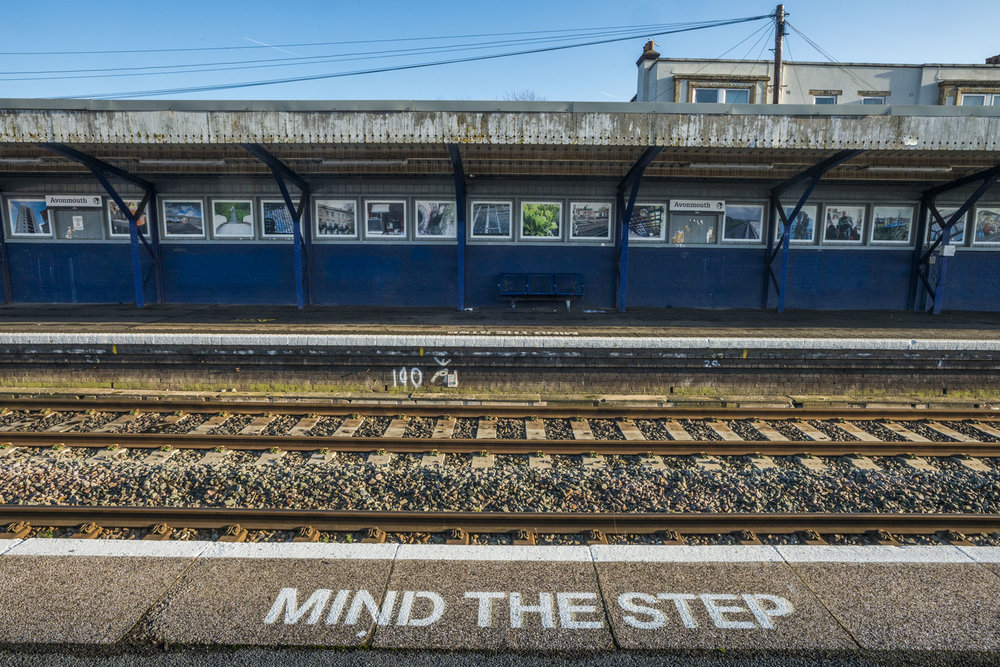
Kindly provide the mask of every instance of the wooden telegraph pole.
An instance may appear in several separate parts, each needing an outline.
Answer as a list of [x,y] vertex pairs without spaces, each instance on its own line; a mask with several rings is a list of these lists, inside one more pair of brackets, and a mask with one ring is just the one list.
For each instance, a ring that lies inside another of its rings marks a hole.
[[782,59],[783,36],[785,35],[785,12],[783,4],[778,4],[775,13],[775,36],[774,59],[774,71],[772,101],[773,104],[779,104],[780,100],[782,81],[781,77]]

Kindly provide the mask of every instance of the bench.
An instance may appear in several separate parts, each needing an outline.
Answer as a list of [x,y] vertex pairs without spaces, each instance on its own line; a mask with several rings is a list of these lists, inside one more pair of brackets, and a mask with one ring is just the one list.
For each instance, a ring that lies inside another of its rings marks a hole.
[[580,274],[566,273],[553,274],[549,273],[505,273],[500,275],[498,283],[499,295],[501,299],[510,300],[512,309],[516,309],[516,302],[524,300],[564,300],[569,311],[571,301],[580,298],[583,294],[583,282]]

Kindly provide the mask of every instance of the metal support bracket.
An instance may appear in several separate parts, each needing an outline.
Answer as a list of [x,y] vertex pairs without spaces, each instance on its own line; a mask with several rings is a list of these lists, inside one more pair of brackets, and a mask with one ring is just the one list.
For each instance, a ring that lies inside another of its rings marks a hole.
[[[289,167],[259,144],[245,144],[241,146],[270,168],[293,223],[293,250],[297,308],[302,309],[306,303],[312,304],[312,270],[311,187],[307,182]],[[300,197],[297,207],[293,201],[287,186],[286,181],[292,184],[300,190]]]
[[[918,310],[919,287],[923,286],[926,296],[930,297],[932,314],[941,314],[945,300],[949,259],[942,249],[950,244],[952,230],[955,224],[971,211],[976,202],[1000,179],[1000,165],[993,167],[924,191],[921,196],[914,249],[912,259],[907,304],[907,310]],[[979,186],[946,221],[937,208],[936,199],[938,195],[978,182]],[[925,248],[924,240],[930,217],[939,225],[942,234]],[[942,250],[937,266],[937,276],[932,286],[930,265],[932,258],[939,246]]]
[[457,278],[457,309],[462,312],[465,307],[466,267],[467,221],[466,215],[467,205],[467,185],[458,144],[448,143],[448,149],[453,168],[456,202]]
[[[128,220],[131,249],[131,257],[136,306],[140,308],[145,307],[145,299],[144,288],[150,276],[154,277],[157,303],[163,303],[163,291],[162,268],[160,260],[159,237],[156,210],[156,188],[152,182],[66,145],[57,143],[39,143],[37,145],[87,167]],[[109,179],[113,177],[130,183],[144,190],[144,196],[134,213],[126,204]],[[152,244],[147,240],[138,226],[138,222],[148,207],[149,211],[150,233]],[[140,243],[144,246],[152,260],[152,267],[143,279]]]
[[[790,243],[791,223],[795,220],[819,181],[827,172],[862,153],[862,150],[845,150],[837,153],[773,188],[770,194],[769,213],[766,233],[765,272],[763,281],[762,308],[766,308],[772,283],[778,296],[777,312],[781,313],[785,310],[790,254]],[[781,200],[781,195],[791,188],[804,183],[806,187],[789,215],[785,213]],[[773,262],[780,251],[782,256],[779,280],[776,276],[773,269]],[[776,225],[779,219],[783,230],[782,236],[775,247],[774,237]]]
[[[625,312],[627,304],[628,246],[629,234],[629,226],[644,171],[653,162],[664,148],[660,146],[648,147],[627,173],[617,187],[616,192],[616,208],[618,220],[619,239],[618,246],[617,287],[617,308],[619,312]],[[625,191],[629,192],[627,202],[625,198]]]
[[13,300],[13,290],[11,282],[6,240],[6,224],[3,210],[0,208],[0,279],[3,283],[3,289],[4,303],[9,305]]

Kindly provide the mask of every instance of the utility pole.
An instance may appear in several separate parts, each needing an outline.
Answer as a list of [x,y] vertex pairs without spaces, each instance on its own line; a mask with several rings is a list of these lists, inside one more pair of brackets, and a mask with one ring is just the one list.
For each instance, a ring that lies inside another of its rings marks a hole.
[[782,58],[783,37],[785,34],[785,12],[783,4],[778,4],[774,15],[775,21],[774,73],[773,84],[772,104],[779,104],[782,84],[781,78]]

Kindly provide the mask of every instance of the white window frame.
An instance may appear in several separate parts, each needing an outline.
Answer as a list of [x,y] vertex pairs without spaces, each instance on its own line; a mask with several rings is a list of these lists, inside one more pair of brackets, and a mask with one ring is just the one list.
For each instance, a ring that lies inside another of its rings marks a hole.
[[[813,234],[811,238],[807,239],[790,239],[789,243],[804,245],[810,244],[815,245],[817,241],[817,235],[819,227],[819,217],[820,205],[805,205],[800,208],[800,215],[804,212],[810,215],[813,220]],[[775,243],[781,239],[783,232],[783,225],[780,215],[776,215],[775,234]],[[795,206],[784,206],[786,216],[790,215]]]
[[[313,240],[321,242],[333,242],[356,241],[359,239],[360,222],[358,198],[333,198],[327,197],[323,198],[315,199],[313,203]],[[324,234],[319,231],[319,205],[329,202],[343,203],[352,203],[354,206],[354,230],[353,234]]]
[[16,233],[16,218],[12,207],[14,201],[32,203],[45,202],[45,196],[32,196],[7,196],[6,201],[7,206],[9,237],[12,239],[54,239],[54,224],[51,218],[48,222],[49,230],[48,234],[32,233],[33,234]]
[[[917,214],[916,207],[911,204],[902,203],[898,204],[875,204],[871,206],[870,221],[868,235],[868,243],[871,245],[908,246],[912,245],[914,230],[914,224],[917,219]],[[878,216],[879,209],[890,209],[895,210],[904,209],[910,211],[910,216],[906,239],[904,241],[880,240],[874,238],[875,230],[875,220]]]
[[[834,105],[838,104],[838,95],[814,95],[814,105]],[[833,100],[828,103],[824,102],[820,102],[821,99],[828,99]]]
[[[363,210],[365,217],[362,222],[364,239],[373,241],[402,242],[409,241],[410,227],[408,216],[408,200],[404,198],[365,198],[363,204]],[[381,233],[371,233],[368,229],[368,208],[370,204],[385,204],[390,205],[401,204],[403,213],[402,226],[402,232],[397,235],[393,235]]]
[[[949,235],[949,245],[959,248],[963,248],[967,246],[969,235],[969,228],[970,216],[968,211],[952,226],[952,230],[960,226],[962,230],[962,241],[956,242],[953,235]],[[931,232],[936,220],[930,210],[928,210],[924,242],[928,245],[934,241]],[[954,212],[958,210],[959,206],[937,206],[938,210],[944,220],[947,220]]]
[[[570,201],[567,222],[568,232],[570,241],[589,242],[602,242],[612,240],[615,226],[615,216],[614,204],[611,200],[595,201]],[[608,215],[607,236],[576,236],[573,232],[573,212],[576,207],[608,207]]]
[[[209,238],[213,240],[233,241],[244,240],[255,240],[256,236],[256,206],[253,198],[249,198],[236,196],[230,197],[221,196],[209,199],[209,214],[213,216],[210,223]],[[251,219],[250,225],[251,231],[250,235],[216,235],[214,218],[215,214],[215,206],[217,202],[249,203],[249,207]]]
[[886,96],[861,96],[861,105],[881,105],[886,104]]
[[650,202],[635,202],[632,212],[634,216],[639,209],[647,207],[658,207],[662,208],[663,216],[661,222],[661,227],[660,234],[655,237],[632,236],[631,231],[630,220],[624,220],[624,223],[628,228],[629,243],[662,243],[665,238],[667,229],[669,225],[669,207],[667,202]]
[[[112,206],[118,207],[113,198],[107,197],[105,204],[105,220],[107,227],[107,239],[116,240],[130,239],[130,231],[122,234],[114,233],[114,227],[112,221],[111,210]],[[148,216],[149,203],[147,202],[146,210],[141,217],[146,219],[145,227],[148,235],[149,223],[149,214]],[[136,206],[141,202],[141,198],[123,198],[123,200],[128,206],[134,202]]]
[[977,206],[975,210],[974,222],[972,232],[972,245],[982,247],[984,246],[994,248],[1000,245],[1000,241],[978,241],[976,234],[978,229],[979,217],[981,211],[989,211],[995,213],[1000,213],[1000,205],[988,205]]
[[[422,242],[444,241],[457,239],[457,227],[459,223],[457,212],[457,201],[444,197],[436,198],[417,199],[414,201],[413,230],[413,236],[414,240]],[[419,207],[423,204],[450,204],[454,209],[455,220],[454,233],[443,235],[420,235],[418,213]]]
[[[494,199],[496,200],[485,199],[481,200],[477,199],[469,202],[468,237],[471,240],[484,241],[509,241],[513,239],[515,225],[514,210],[514,201],[510,200]],[[475,233],[475,214],[477,205],[506,205],[510,207],[510,221],[508,233],[505,235],[480,235]]]
[[730,87],[723,87],[693,86],[691,98],[692,102],[696,103],[695,98],[699,90],[712,90],[716,91],[718,95],[715,103],[726,104],[733,104],[736,102],[729,102],[725,100],[730,91],[746,92],[747,96],[747,100],[745,104],[751,104],[751,87],[747,86],[746,87],[734,85]]
[[[207,209],[204,198],[199,196],[184,197],[183,194],[166,199],[161,200],[160,205],[161,218],[160,221],[162,234],[162,238],[166,240],[172,240],[176,239],[187,240],[205,240],[211,223],[206,218]],[[196,203],[200,204],[202,215],[202,234],[174,234],[168,232],[167,221],[166,205],[170,203]]]
[[[276,199],[262,198],[259,203],[260,207],[260,222],[259,224],[260,238],[266,240],[273,240],[282,241],[280,240],[294,241],[294,231],[289,234],[271,234],[265,233],[264,220],[264,206],[267,204],[280,204],[283,209],[287,210],[287,205],[283,199]],[[300,218],[299,224],[301,233],[301,226],[302,222]]]
[[[564,205],[562,200],[523,199],[519,201],[518,230],[518,240],[528,243],[562,242],[564,238],[565,228],[563,219]],[[528,236],[524,234],[524,207],[531,204],[544,205],[554,205],[558,207],[557,234],[554,236]]]
[[[766,207],[764,204],[756,202],[726,202],[726,213],[722,215],[717,243],[729,244],[758,245],[765,241],[766,237],[767,218]],[[725,239],[725,225],[726,215],[733,208],[757,208],[760,212],[760,236],[756,239]]]

